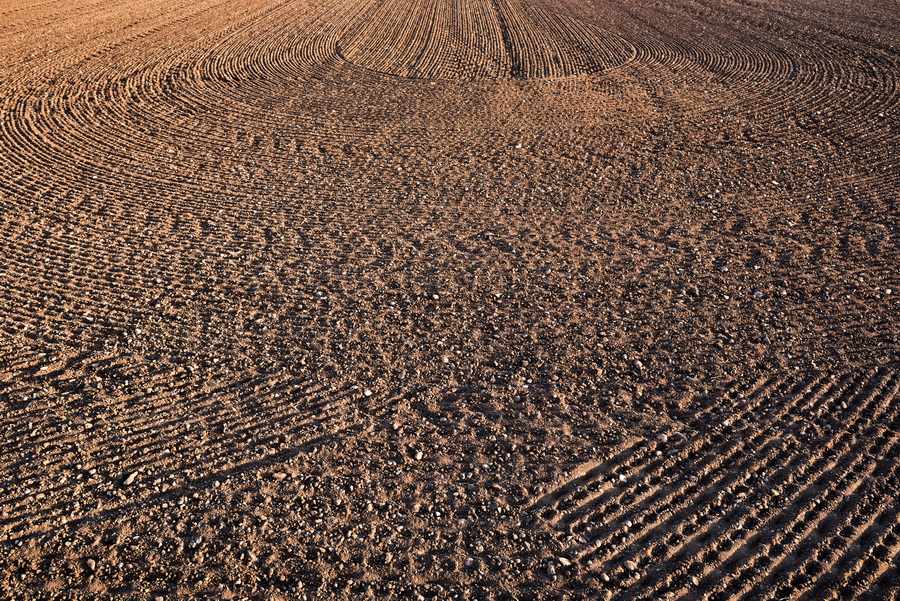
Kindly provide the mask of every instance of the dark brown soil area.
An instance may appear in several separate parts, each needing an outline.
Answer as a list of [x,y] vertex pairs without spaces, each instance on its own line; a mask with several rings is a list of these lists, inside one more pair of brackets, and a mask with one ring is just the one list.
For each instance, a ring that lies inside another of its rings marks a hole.
[[899,599],[900,585],[900,9],[896,2],[627,0],[185,0],[0,2],[0,599],[767,599]]

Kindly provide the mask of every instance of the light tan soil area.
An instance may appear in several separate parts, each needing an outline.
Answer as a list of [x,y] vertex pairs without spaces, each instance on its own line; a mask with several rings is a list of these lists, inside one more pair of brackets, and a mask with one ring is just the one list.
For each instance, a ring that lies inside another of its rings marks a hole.
[[900,5],[897,1],[771,0],[0,0],[0,599],[747,599],[900,599]]

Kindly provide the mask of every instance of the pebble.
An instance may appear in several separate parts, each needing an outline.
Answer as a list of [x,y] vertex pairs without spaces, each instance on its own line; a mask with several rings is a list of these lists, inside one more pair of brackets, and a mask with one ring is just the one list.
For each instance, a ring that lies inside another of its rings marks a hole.
[[364,390],[364,395],[367,397],[371,397],[373,393],[372,390],[371,390],[367,388],[367,389]]
[[126,478],[124,479],[123,484],[124,486],[128,486],[132,484],[135,480],[137,476],[137,472],[133,472],[129,474],[128,474]]
[[698,586],[700,582],[698,577],[696,576],[691,576],[691,579],[690,579],[693,586]]
[[92,558],[88,558],[85,563],[89,571],[94,572],[96,568],[96,561]]
[[285,480],[288,476],[288,474],[284,472],[277,472],[273,474],[273,478],[278,481]]
[[417,450],[415,454],[415,458],[417,461],[422,460],[423,456],[423,452],[421,450]]
[[635,561],[630,560],[625,562],[625,566],[629,571],[636,572],[638,571],[638,566]]
[[624,474],[620,474],[618,477],[619,482],[624,483],[628,480]]
[[572,562],[568,559],[564,557],[559,557],[558,559],[561,566],[567,567],[572,565]]

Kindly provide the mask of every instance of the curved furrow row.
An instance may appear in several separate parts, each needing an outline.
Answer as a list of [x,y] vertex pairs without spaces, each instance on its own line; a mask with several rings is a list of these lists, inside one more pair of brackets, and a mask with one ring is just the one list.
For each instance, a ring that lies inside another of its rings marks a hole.
[[[820,536],[843,531],[842,523],[852,523],[857,536],[886,535],[870,504],[896,486],[896,429],[900,383],[894,370],[886,368],[873,373],[812,380],[797,385],[791,394],[771,379],[732,390],[710,400],[708,409],[697,411],[686,425],[705,433],[699,444],[678,445],[631,442],[574,472],[568,481],[536,502],[531,508],[566,539],[582,539],[566,553],[618,590],[618,598],[656,598],[677,593],[687,598],[722,598],[742,594],[754,598],[780,590],[778,582],[790,582],[790,590],[811,586],[826,555],[818,551]],[[738,406],[724,398],[745,399]]]
[[[123,497],[122,481],[132,474],[140,474],[140,483],[128,482],[128,498],[159,495],[200,473],[212,484],[216,472],[226,473],[236,464],[277,451],[296,449],[360,427],[359,422],[388,406],[390,399],[368,399],[352,388],[314,385],[286,374],[250,374],[239,380],[224,364],[203,370],[178,364],[158,365],[137,357],[87,354],[47,364],[47,358],[31,356],[20,368],[22,387],[5,386],[0,395],[13,421],[1,425],[8,461],[3,480],[10,485],[0,492],[0,530],[6,540],[16,540],[48,525],[80,520],[102,508],[106,512]],[[61,496],[76,500],[35,509],[34,490],[39,490],[38,500]],[[20,431],[25,418],[41,427],[29,433]],[[27,407],[44,406],[41,416],[19,408],[24,400]],[[34,460],[31,449],[40,449],[39,461]],[[182,441],[177,449],[171,445],[174,438]]]

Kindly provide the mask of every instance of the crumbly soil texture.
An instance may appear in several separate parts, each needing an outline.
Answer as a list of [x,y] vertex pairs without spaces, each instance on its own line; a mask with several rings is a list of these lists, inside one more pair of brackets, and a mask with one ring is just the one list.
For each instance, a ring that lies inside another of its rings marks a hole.
[[337,599],[900,600],[900,8],[895,0],[0,0],[0,600],[36,599]]

